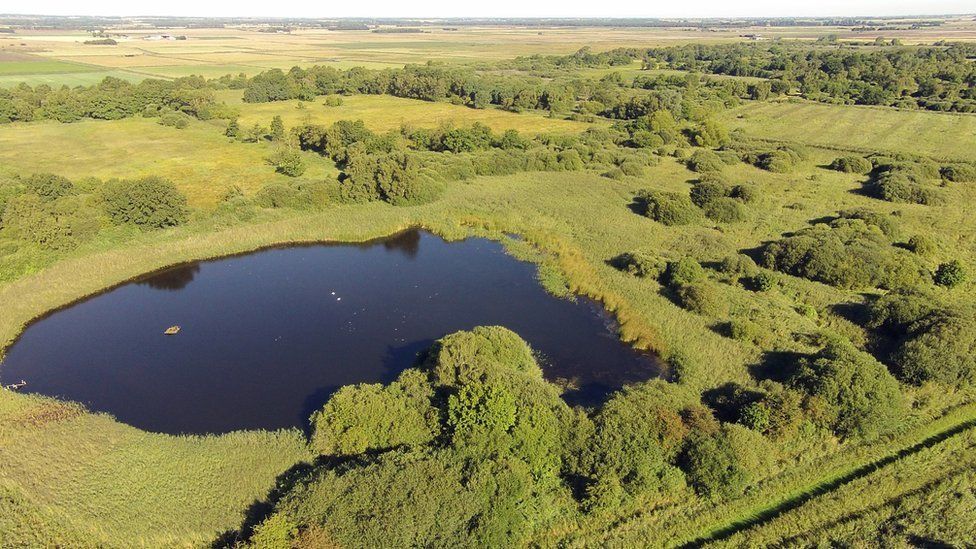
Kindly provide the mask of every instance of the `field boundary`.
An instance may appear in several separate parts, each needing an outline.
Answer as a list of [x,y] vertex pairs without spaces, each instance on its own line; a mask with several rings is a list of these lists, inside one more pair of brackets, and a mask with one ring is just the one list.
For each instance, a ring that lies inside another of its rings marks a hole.
[[[816,498],[830,493],[843,486],[880,470],[908,456],[929,448],[976,427],[976,404],[967,404],[923,427],[922,432],[927,431],[941,423],[950,421],[950,425],[918,441],[885,456],[822,479],[772,504],[745,516],[728,521],[713,527],[695,539],[678,545],[682,549],[699,547],[728,538],[735,534],[767,523],[795,509]],[[958,415],[963,417],[953,422],[945,418]]]

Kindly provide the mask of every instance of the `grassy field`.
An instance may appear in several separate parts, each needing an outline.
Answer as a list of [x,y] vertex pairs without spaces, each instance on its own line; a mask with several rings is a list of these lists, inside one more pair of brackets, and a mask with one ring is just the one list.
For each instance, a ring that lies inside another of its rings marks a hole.
[[838,106],[802,101],[782,101],[778,102],[748,102],[723,114],[730,127],[743,129],[746,135],[823,146],[861,150],[877,150],[921,154],[965,160],[976,160],[976,115],[940,113],[925,111],[912,111],[856,106]]
[[233,433],[219,437],[185,437],[151,434],[117,423],[109,417],[86,413],[77,406],[39,397],[11,397],[4,391],[0,396],[0,522],[0,546],[35,545],[145,547],[203,545],[240,523],[242,512],[253,502],[264,498],[273,485],[275,477],[297,463],[311,458],[299,431]]
[[242,92],[237,89],[218,93],[219,98],[239,109],[241,128],[246,128],[256,123],[267,126],[275,115],[281,116],[286,126],[294,126],[308,123],[328,125],[339,120],[363,120],[367,126],[376,131],[397,130],[403,125],[434,128],[443,123],[452,123],[458,126],[467,126],[475,122],[480,122],[499,132],[509,129],[515,129],[530,135],[547,132],[562,133],[578,133],[591,125],[585,123],[551,118],[539,113],[514,113],[493,108],[485,109],[474,109],[442,102],[432,102],[381,95],[362,95],[343,97],[341,106],[333,107],[324,105],[323,96],[312,102],[304,102],[305,109],[299,109],[297,100],[266,103],[244,103],[240,100]]
[[92,71],[92,67],[85,66],[80,64],[40,58],[36,59],[31,59],[27,59],[8,61],[0,60],[0,76],[38,75],[43,74],[86,72]]
[[[271,143],[250,144],[234,142],[222,135],[223,126],[194,121],[183,130],[159,125],[155,119],[132,118],[116,121],[87,120],[67,125],[49,121],[21,124],[0,125],[0,165],[16,173],[51,172],[75,179],[87,177],[120,178],[158,175],[169,178],[186,193],[191,204],[198,206],[212,206],[230,185],[239,185],[246,193],[252,193],[268,182],[287,180],[285,176],[275,173],[274,168],[265,161],[272,151]],[[309,168],[305,176],[312,178],[334,178],[337,173],[332,162],[310,153],[306,158]]]
[[[449,236],[519,234],[539,250],[544,272],[558,273],[572,290],[600,299],[623,320],[622,337],[659,349],[680,349],[702,364],[723,365],[698,371],[689,383],[700,388],[749,378],[749,367],[761,359],[759,349],[726,338],[713,331],[714,320],[680,309],[658,291],[657,284],[625,275],[607,266],[605,260],[625,250],[642,249],[714,260],[844,207],[861,206],[885,210],[887,206],[849,191],[859,185],[851,176],[825,171],[817,182],[799,184],[795,176],[770,174],[742,164],[729,174],[734,181],[750,180],[762,186],[767,197],[751,208],[751,221],[716,230],[708,227],[664,227],[629,211],[627,204],[634,189],[645,186],[673,190],[686,188],[690,174],[681,165],[667,159],[640,179],[617,182],[589,174],[529,174],[487,178],[452,186],[441,200],[425,206],[407,208],[376,204],[328,208],[325,212],[212,232],[193,226],[142,236],[127,245],[98,251],[97,243],[37,274],[0,286],[0,336],[7,342],[35,315],[139,274],[185,260],[211,257],[277,243],[322,240],[364,240],[418,224]],[[302,455],[286,435],[254,435],[243,444],[236,434],[198,440],[147,435],[101,416],[83,415],[50,424],[48,460],[75,458],[71,467],[56,467],[42,476],[31,468],[37,447],[17,430],[24,408],[46,402],[28,396],[0,393],[0,425],[19,443],[3,445],[0,477],[23,505],[32,504],[30,517],[45,517],[83,536],[94,530],[107,541],[126,539],[189,541],[232,525],[246,501],[278,471]],[[858,297],[801,279],[787,279],[779,290],[760,295],[728,287],[733,309],[783,334],[808,333],[831,321],[830,304]],[[233,454],[235,463],[261,464],[248,487],[229,489],[226,483],[239,482],[237,465],[208,463],[199,475],[176,486],[171,475],[179,463],[199,466],[202,453],[210,460]],[[78,494],[109,495],[136,489],[156,495],[136,497],[120,514],[98,515]],[[819,482],[824,469],[818,466],[796,472],[771,488],[753,502],[782,499],[806,484]],[[152,518],[158,505],[184,493],[196,494],[215,511],[199,512],[191,506],[176,516]],[[708,531],[708,517],[715,521],[745,510],[737,507],[703,516],[700,522],[677,521],[668,526],[689,539]],[[114,470],[119,463],[156,463],[167,455],[173,467],[145,477]],[[813,457],[827,453],[841,471],[857,462],[830,443],[821,447],[797,449]],[[910,228],[930,222],[924,209],[906,208],[902,221]],[[98,439],[106,433],[123,448],[103,455]],[[821,312],[816,320],[796,312],[798,304],[809,304]],[[972,188],[954,202],[965,203],[976,199]],[[963,396],[945,396],[938,406],[949,406]],[[818,156],[803,168],[812,171],[824,159]],[[667,514],[654,517],[654,522],[669,520]],[[800,343],[793,350],[810,350]],[[267,456],[282,455],[280,462]]]
[[[436,202],[406,207],[382,203],[327,205],[316,211],[261,210],[248,222],[217,224],[206,213],[230,185],[239,185],[248,196],[269,182],[288,181],[266,162],[271,143],[239,143],[223,136],[224,123],[193,120],[183,131],[140,117],[116,121],[41,122],[0,125],[0,174],[54,172],[87,186],[83,179],[159,175],[172,179],[197,210],[185,226],[151,232],[103,233],[58,257],[56,262],[0,285],[0,354],[34,318],[144,273],[177,263],[246,252],[270,245],[324,241],[361,242],[417,225],[452,239],[476,235],[502,240],[516,254],[539,263],[539,278],[548,287],[599,299],[619,322],[621,339],[664,355],[680,351],[699,367],[685,373],[681,383],[694,393],[731,382],[753,384],[774,353],[815,352],[820,332],[838,333],[863,346],[867,333],[843,314],[844,307],[865,303],[867,295],[781,274],[770,291],[753,292],[708,273],[730,311],[714,317],[677,307],[657,281],[620,272],[607,262],[623,252],[644,251],[670,261],[688,256],[710,265],[850,208],[895,215],[904,239],[920,232],[933,238],[935,250],[923,260],[930,269],[953,258],[976,265],[976,226],[971,221],[976,184],[951,184],[936,190],[942,199],[934,206],[891,204],[863,195],[864,177],[823,168],[843,150],[909,152],[976,160],[974,116],[788,102],[748,103],[723,115],[725,122],[750,136],[811,145],[810,156],[791,173],[771,173],[741,162],[722,168],[730,184],[752,184],[758,193],[742,222],[664,226],[630,210],[634,194],[643,188],[687,194],[695,175],[673,156],[659,157],[639,175],[615,180],[590,172],[530,172],[450,183]],[[66,402],[0,390],[0,546],[203,546],[228,529],[237,528],[252,505],[265,499],[282,473],[312,457],[298,430],[187,437],[147,433]],[[960,484],[971,485],[974,460],[973,391],[902,386],[913,409],[900,432],[872,443],[846,443],[819,431],[776,443],[760,480],[744,496],[723,502],[699,498],[687,487],[688,502],[635,498],[613,516],[593,515],[540,534],[540,546],[562,537],[568,546],[638,546],[714,542],[731,546],[803,543],[834,535],[842,539],[892,517]],[[585,44],[600,50],[621,45],[736,39],[743,29],[710,33],[692,29],[471,28],[406,35],[316,30],[279,35],[240,29],[187,29],[188,41],[144,41],[147,31],[134,31],[118,46],[81,46],[84,33],[33,32],[15,39],[42,49],[52,72],[0,75],[4,78],[83,78],[106,71],[129,76],[237,73],[315,63],[393,65],[428,59],[462,63],[529,53],[564,53]],[[381,96],[344,96],[342,106],[326,107],[322,101],[243,104],[240,91],[223,91],[221,98],[239,109],[242,128],[282,115],[286,126],[360,118],[374,130],[481,121],[497,131],[512,128],[526,133],[582,131],[587,124],[525,114]],[[766,345],[725,336],[729,319],[749,319],[776,342]],[[306,178],[334,179],[338,173],[332,162],[308,152]],[[798,28],[772,31],[793,38],[815,37],[828,29]],[[969,295],[976,286],[972,280],[953,290],[931,287],[938,296]],[[75,66],[74,61],[92,64],[94,72],[57,71],[58,63]],[[961,21],[950,26],[964,36],[971,28]]]

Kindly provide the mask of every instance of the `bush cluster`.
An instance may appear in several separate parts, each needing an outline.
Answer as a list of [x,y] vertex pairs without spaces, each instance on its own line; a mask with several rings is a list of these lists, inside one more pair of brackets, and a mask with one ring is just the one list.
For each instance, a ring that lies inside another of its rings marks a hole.
[[862,219],[840,218],[826,224],[820,224],[804,229],[765,246],[762,257],[764,266],[771,269],[844,288],[867,288],[871,287],[894,288],[915,287],[921,283],[925,270],[916,257],[905,250],[894,247],[881,228]]

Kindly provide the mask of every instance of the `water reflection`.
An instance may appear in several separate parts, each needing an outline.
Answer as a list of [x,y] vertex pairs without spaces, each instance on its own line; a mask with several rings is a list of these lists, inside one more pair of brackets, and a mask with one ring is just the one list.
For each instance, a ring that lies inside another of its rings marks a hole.
[[[481,239],[448,243],[424,231],[408,231],[386,240],[357,245],[316,245],[274,249],[168,269],[57,312],[28,327],[0,365],[0,381],[27,379],[29,391],[80,401],[140,428],[171,433],[223,432],[241,429],[305,426],[308,416],[338,388],[346,384],[388,382],[444,334],[481,325],[503,325],[519,333],[538,353],[546,378],[567,385],[567,401],[594,405],[625,383],[650,378],[660,370],[656,358],[635,352],[617,340],[603,310],[588,300],[566,301],[547,294],[537,282],[535,267],[506,255],[501,244]],[[173,324],[182,327],[177,336],[162,335]]]
[[174,291],[183,289],[191,282],[200,270],[200,266],[197,262],[167,269],[148,277],[136,280],[136,284],[145,285],[154,289],[161,290]]

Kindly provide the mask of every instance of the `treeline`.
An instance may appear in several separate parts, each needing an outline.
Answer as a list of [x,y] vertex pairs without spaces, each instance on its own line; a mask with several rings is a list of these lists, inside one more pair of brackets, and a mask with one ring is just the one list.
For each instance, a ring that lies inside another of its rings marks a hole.
[[86,118],[106,120],[115,120],[138,115],[149,116],[159,116],[168,112],[179,112],[202,119],[221,118],[228,116],[227,107],[214,99],[214,86],[202,77],[187,77],[171,80],[148,79],[136,84],[113,77],[107,77],[99,83],[91,86],[70,88],[66,86],[55,88],[43,84],[32,87],[26,84],[21,84],[11,89],[0,89],[0,123],[41,120],[56,120],[60,122],[73,122]]
[[592,116],[597,115],[617,119],[633,119],[660,109],[668,109],[678,118],[700,118],[701,111],[712,111],[734,105],[739,99],[754,97],[758,93],[755,87],[739,81],[703,79],[698,75],[638,79],[632,83],[624,81],[619,74],[612,74],[599,80],[580,78],[543,79],[535,77],[487,74],[468,69],[429,64],[407,66],[402,69],[372,70],[357,68],[342,71],[328,66],[316,66],[305,69],[295,67],[286,72],[274,68],[251,78],[227,77],[219,80],[222,85],[244,88],[245,102],[262,102],[298,99],[309,101],[320,95],[381,94],[428,101],[446,101],[474,108],[498,107],[513,111],[542,110],[565,115]]
[[96,238],[101,232],[116,229],[124,234],[127,229],[152,230],[180,225],[188,221],[189,215],[186,198],[170,181],[156,177],[102,181],[93,179],[75,181],[53,174],[35,174],[0,182],[0,278],[14,278],[35,269],[47,261]]
[[782,81],[808,99],[825,102],[868,105],[880,105],[957,112],[976,112],[976,65],[971,61],[976,55],[976,46],[965,44],[952,44],[945,47],[906,47],[875,50],[828,48],[807,45],[778,43],[771,45],[707,45],[699,44],[646,50],[648,64],[662,63],[671,68],[734,76],[750,76]]
[[620,146],[629,142],[629,135],[625,131],[593,128],[579,135],[542,135],[529,139],[512,129],[498,134],[483,124],[476,123],[468,127],[444,125],[434,129],[404,127],[399,130],[380,134],[370,131],[362,121],[343,121],[328,126],[308,125],[292,129],[299,148],[330,157],[340,167],[339,187],[341,200],[353,202],[381,200],[394,204],[416,204],[436,198],[442,183],[467,179],[481,175],[507,175],[525,171],[560,171],[597,170],[611,178],[642,174],[646,166],[658,161],[651,150]]

